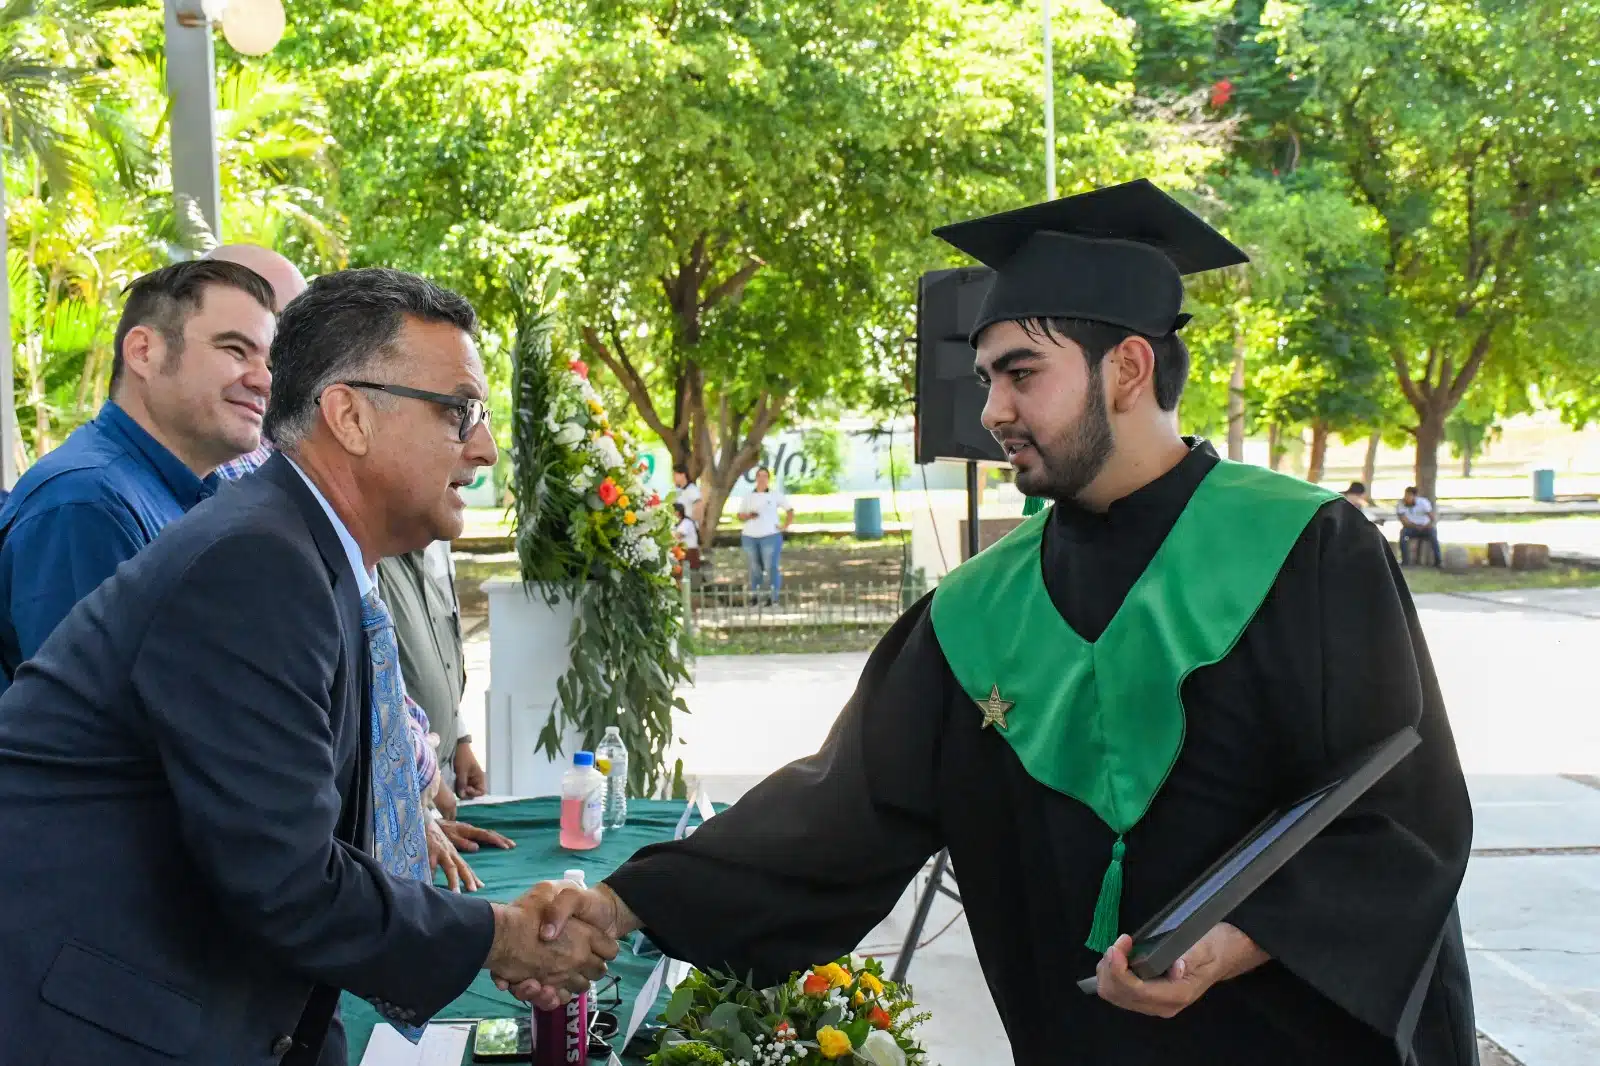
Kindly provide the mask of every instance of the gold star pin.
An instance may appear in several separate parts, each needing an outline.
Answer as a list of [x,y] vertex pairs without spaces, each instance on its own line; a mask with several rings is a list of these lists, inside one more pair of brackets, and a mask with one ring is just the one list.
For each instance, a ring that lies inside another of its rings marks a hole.
[[1007,728],[1005,715],[1014,705],[1014,701],[1008,701],[1001,698],[996,684],[987,699],[976,701],[983,714],[983,721],[980,728],[996,725],[1003,730]]

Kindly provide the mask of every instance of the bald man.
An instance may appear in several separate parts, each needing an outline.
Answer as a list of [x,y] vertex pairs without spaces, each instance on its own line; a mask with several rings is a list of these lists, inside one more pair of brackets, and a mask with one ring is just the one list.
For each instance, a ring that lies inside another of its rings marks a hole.
[[307,284],[300,270],[290,261],[280,254],[262,246],[250,244],[220,245],[202,258],[232,262],[247,267],[265,279],[273,289],[279,311],[306,289]]
[[[299,269],[289,260],[273,250],[255,244],[230,244],[218,246],[202,258],[230,262],[247,267],[266,280],[272,288],[279,311],[305,290],[308,285]],[[264,436],[256,449],[222,465],[217,472],[219,477],[226,480],[235,480],[256,470],[271,456],[273,449]]]

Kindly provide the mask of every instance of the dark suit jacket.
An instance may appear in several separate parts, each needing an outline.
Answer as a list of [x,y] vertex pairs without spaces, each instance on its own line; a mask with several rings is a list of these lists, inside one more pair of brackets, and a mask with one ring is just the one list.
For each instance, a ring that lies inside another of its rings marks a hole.
[[242,1066],[314,1062],[340,987],[427,1019],[465,990],[489,952],[495,925],[489,903],[387,875],[367,853],[371,832],[368,671],[358,595],[347,555],[320,505],[285,458],[276,455],[256,476],[232,485],[173,524],[72,611],[0,699],[0,948],[0,1066]]

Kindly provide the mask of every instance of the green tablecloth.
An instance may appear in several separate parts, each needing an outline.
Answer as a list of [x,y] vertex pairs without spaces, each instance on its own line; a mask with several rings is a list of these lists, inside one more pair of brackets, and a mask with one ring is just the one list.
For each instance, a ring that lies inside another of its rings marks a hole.
[[[566,869],[583,869],[591,886],[601,880],[642,846],[670,838],[685,807],[684,801],[630,801],[627,826],[606,832],[601,846],[588,852],[570,852],[559,847],[559,799],[549,798],[462,806],[461,817],[472,824],[500,832],[516,842],[515,850],[485,848],[466,857],[485,886],[478,894],[488,899],[510,901],[539,881],[558,879]],[[507,994],[497,990],[487,973],[481,973],[470,988],[439,1015],[439,1019],[513,1017],[528,1009]],[[622,1005],[618,1011],[620,1024],[626,1026],[635,997],[659,958],[634,955],[629,938],[609,970],[620,979]],[[342,998],[341,1011],[349,1042],[349,1063],[358,1065],[379,1017],[367,1003],[347,994]],[[666,1008],[664,994],[651,1018]]]

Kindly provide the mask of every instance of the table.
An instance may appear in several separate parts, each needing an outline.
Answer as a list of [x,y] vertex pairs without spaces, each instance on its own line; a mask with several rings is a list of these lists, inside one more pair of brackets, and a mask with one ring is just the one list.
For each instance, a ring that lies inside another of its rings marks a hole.
[[[594,886],[642,846],[671,838],[685,807],[684,801],[630,801],[627,824],[621,830],[606,830],[601,846],[588,852],[567,851],[559,846],[559,799],[553,797],[461,806],[461,817],[472,824],[502,833],[519,845],[511,851],[489,848],[465,856],[485,886],[476,895],[499,901],[510,901],[539,881],[559,879],[566,869],[584,869],[587,883]],[[468,990],[437,1016],[439,1020],[514,1017],[528,1009],[509,995],[496,989],[487,972],[481,972]],[[630,937],[608,969],[619,978],[622,1002],[616,1013],[624,1026],[631,1013],[634,999],[659,957],[635,955]],[[358,1066],[375,1026],[382,1022],[376,1012],[365,1002],[346,993],[340,1007],[348,1038],[350,1066]],[[664,992],[651,1017],[666,1009]],[[630,1055],[622,1061],[639,1064],[644,1060]],[[611,995],[601,1005],[612,1010]]]

